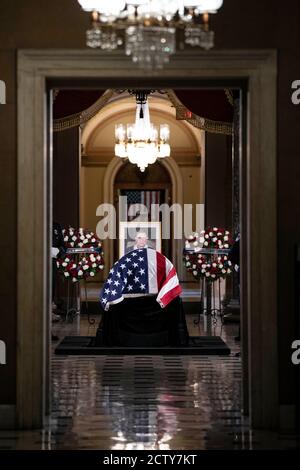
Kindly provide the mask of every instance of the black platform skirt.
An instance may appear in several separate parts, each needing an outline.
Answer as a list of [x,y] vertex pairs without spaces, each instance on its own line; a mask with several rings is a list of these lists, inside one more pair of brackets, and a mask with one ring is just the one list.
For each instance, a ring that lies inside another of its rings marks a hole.
[[111,306],[108,312],[102,311],[103,315],[97,333],[96,341],[98,345],[114,346],[143,347],[170,346],[178,346],[187,344],[188,340],[188,334],[183,307],[182,301],[180,297],[175,298],[168,306],[162,309],[156,300],[156,296],[144,296],[146,297],[125,298],[122,302]]

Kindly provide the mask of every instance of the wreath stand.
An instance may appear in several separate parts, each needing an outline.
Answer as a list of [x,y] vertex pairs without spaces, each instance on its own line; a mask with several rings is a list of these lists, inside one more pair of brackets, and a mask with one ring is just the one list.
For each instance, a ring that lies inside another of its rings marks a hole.
[[72,323],[74,321],[75,317],[80,315],[80,302],[78,285],[76,282],[76,284],[69,280],[67,280],[67,303],[65,321],[68,322]]
[[[88,317],[88,322],[90,325],[94,325],[96,321],[93,317],[92,319],[89,310],[88,302],[87,283],[85,278],[75,283],[68,279],[67,298],[66,321],[73,322],[75,317],[80,315],[81,311],[80,296],[80,292],[79,285],[82,280],[84,283],[84,296],[85,312]],[[100,254],[97,250],[89,248],[90,249],[72,248],[67,248],[66,253],[74,256],[76,264],[78,264],[81,256],[91,254]]]
[[[201,317],[201,315],[204,315],[204,326],[205,332],[211,334],[212,326],[216,327],[219,318],[221,319],[221,323],[223,326],[223,319],[224,311],[221,300],[221,278],[219,278],[214,280],[203,276],[200,280],[200,309],[198,314],[198,318],[194,320],[194,325],[199,325]],[[229,255],[230,250],[226,249],[211,249],[203,248],[199,250],[191,249],[184,249],[184,255],[198,254],[205,255],[208,263],[212,263],[214,255],[215,256]]]

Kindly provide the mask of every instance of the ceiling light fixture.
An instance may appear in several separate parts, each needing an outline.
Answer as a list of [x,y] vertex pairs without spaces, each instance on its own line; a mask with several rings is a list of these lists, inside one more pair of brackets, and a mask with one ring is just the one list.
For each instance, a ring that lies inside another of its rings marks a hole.
[[91,13],[91,28],[87,32],[87,47],[96,48],[108,51],[112,51],[125,45],[125,53],[132,58],[133,62],[144,68],[162,68],[169,60],[170,56],[176,52],[176,43],[179,41],[184,44],[209,50],[214,46],[214,32],[209,29],[209,15],[217,13],[224,0],[113,0],[106,2],[102,0],[78,0],[83,10]]
[[155,163],[158,158],[164,158],[170,156],[170,147],[169,142],[170,132],[168,124],[162,124],[158,127],[153,125],[150,120],[149,106],[148,101],[148,95],[152,92],[140,90],[129,90],[130,94],[134,94],[136,98],[136,115],[134,124],[117,124],[115,127],[115,156],[122,158],[128,158],[131,163],[137,165],[143,173],[148,165]]

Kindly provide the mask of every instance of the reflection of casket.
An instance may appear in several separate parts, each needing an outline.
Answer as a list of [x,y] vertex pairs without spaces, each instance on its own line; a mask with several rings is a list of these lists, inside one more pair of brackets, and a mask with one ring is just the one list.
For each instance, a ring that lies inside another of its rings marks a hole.
[[133,298],[125,298],[122,302],[111,306],[108,312],[103,310],[103,318],[97,334],[97,341],[98,345],[102,344],[108,346],[126,346],[131,347],[148,346],[176,346],[188,344],[188,337],[181,297],[177,297],[164,308],[161,308],[156,299],[156,296],[142,296]]

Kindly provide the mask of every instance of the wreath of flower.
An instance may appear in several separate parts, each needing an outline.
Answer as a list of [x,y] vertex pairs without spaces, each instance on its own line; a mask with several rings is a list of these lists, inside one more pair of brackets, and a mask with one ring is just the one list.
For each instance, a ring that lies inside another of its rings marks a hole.
[[185,256],[185,265],[188,271],[192,273],[194,277],[198,280],[202,278],[213,281],[224,278],[232,272],[232,264],[227,255],[217,256],[213,256],[212,261],[207,261],[206,257],[199,254],[190,254]]
[[214,281],[221,278],[224,278],[232,272],[232,264],[227,255],[220,255],[216,254],[211,256],[210,260],[206,255],[198,253],[202,248],[219,249],[229,249],[231,245],[231,239],[230,232],[224,229],[214,227],[203,231],[199,234],[195,233],[188,237],[185,243],[186,250],[193,249],[194,252],[186,253],[183,258],[185,266],[189,272],[191,272],[196,279],[206,278],[208,280]]
[[200,235],[197,233],[192,234],[186,241],[185,245],[187,249],[190,248],[200,248],[201,245],[203,245],[203,248],[218,249],[229,249],[232,243],[230,232],[222,228],[212,227],[214,228],[209,228],[200,232]]
[[63,229],[64,242],[66,249],[72,249],[76,248],[87,249],[87,253],[80,254],[72,253],[63,253],[57,260],[57,267],[59,272],[63,275],[65,279],[71,279],[74,283],[90,277],[95,277],[96,274],[103,269],[104,265],[102,246],[100,239],[92,232],[81,228],[77,230],[71,227],[67,229]]

